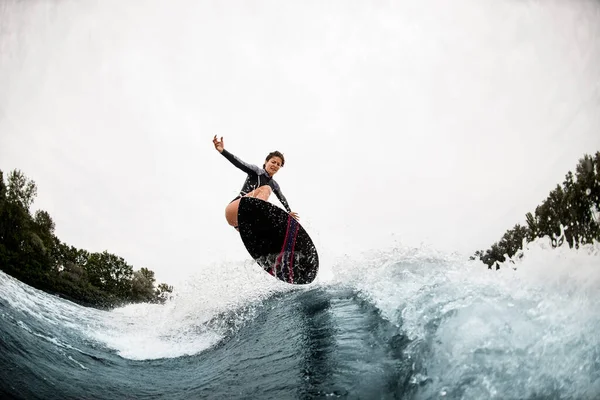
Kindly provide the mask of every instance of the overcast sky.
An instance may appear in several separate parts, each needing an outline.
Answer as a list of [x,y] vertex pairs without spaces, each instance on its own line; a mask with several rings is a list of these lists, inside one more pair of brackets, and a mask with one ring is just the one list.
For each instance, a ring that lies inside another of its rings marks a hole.
[[471,253],[488,247],[543,200],[583,154],[600,150],[600,4],[592,1],[267,1],[3,1],[0,7],[0,167],[5,173],[17,167],[38,184],[38,197],[33,209],[46,209],[55,220],[57,237],[69,244],[92,251],[110,250],[135,266],[153,268],[160,280],[173,282],[200,268],[217,268],[219,263],[249,258],[239,238],[224,220],[224,208],[240,189],[245,177],[213,149],[212,135],[224,136],[226,148],[244,160],[261,165],[267,152],[277,149],[286,154],[286,166],[275,176],[289,202],[316,241],[324,264],[367,250],[426,245],[445,252]]

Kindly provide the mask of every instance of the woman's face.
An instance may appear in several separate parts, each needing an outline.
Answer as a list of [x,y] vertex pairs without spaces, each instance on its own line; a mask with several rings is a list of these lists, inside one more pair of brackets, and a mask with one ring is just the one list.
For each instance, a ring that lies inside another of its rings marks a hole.
[[265,163],[265,169],[270,176],[273,176],[281,167],[283,162],[281,158],[276,156],[271,158]]

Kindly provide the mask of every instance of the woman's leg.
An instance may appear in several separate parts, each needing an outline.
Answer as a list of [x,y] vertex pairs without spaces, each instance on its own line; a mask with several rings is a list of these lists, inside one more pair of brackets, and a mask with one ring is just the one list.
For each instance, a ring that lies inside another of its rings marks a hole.
[[[225,212],[225,216],[228,223],[230,225],[237,229],[238,223],[238,218],[237,218],[240,199],[237,199],[227,205]],[[269,186],[265,185],[258,188],[248,193],[243,197],[254,197],[262,200],[267,201],[272,191]]]
[[237,214],[239,206],[240,199],[237,199],[228,204],[225,210],[225,216],[227,221],[229,225],[235,227],[236,229],[238,224],[237,219]]

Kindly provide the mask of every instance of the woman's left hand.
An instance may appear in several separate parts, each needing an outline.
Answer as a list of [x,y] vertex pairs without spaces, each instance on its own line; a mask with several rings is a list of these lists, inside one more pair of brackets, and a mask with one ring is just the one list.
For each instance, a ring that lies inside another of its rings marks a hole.
[[298,214],[294,212],[290,212],[290,214],[294,219],[299,220],[299,218]]
[[213,139],[213,143],[215,147],[215,149],[221,153],[223,152],[224,148],[224,141],[222,136],[220,140],[217,139],[217,135],[215,135]]

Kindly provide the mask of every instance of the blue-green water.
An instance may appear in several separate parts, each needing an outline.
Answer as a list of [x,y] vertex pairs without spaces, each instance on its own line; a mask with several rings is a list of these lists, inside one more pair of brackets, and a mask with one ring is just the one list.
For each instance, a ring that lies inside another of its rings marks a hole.
[[33,289],[0,272],[0,394],[2,398],[79,399],[139,398],[144,399],[232,398],[298,399],[319,398],[391,399],[396,398],[579,398],[594,399],[600,394],[600,298],[597,248],[582,252],[536,248],[516,270],[487,271],[481,264],[407,251],[394,251],[341,262],[332,269],[334,277],[300,290],[276,282],[252,264],[223,266],[223,276],[199,275],[164,305],[134,305],[109,312],[85,308]]

